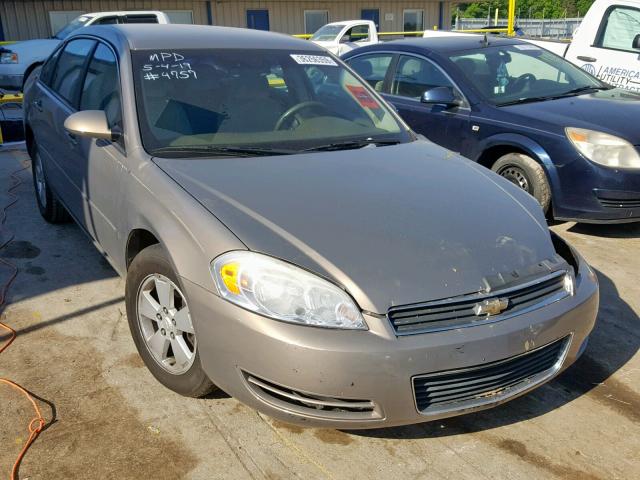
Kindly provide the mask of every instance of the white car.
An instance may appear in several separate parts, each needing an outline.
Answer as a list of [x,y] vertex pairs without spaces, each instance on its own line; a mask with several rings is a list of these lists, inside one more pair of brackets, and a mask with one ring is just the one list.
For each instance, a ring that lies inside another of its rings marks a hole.
[[315,32],[309,40],[338,56],[356,48],[373,44],[378,43],[378,36],[376,26],[373,21],[363,20],[353,20],[330,23],[325,25]]
[[22,90],[29,76],[36,71],[62,41],[72,32],[80,28],[92,25],[136,23],[150,23],[167,24],[171,22],[165,13],[158,11],[110,11],[84,14],[77,17],[49,39],[37,39],[19,42],[0,48],[0,88],[11,90]]

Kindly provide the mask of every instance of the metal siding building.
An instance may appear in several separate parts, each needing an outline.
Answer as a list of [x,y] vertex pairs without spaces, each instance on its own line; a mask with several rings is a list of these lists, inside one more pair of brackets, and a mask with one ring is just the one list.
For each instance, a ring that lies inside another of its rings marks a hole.
[[266,18],[270,30],[290,34],[305,33],[305,18],[314,26],[320,20],[335,21],[361,18],[364,10],[379,16],[380,31],[403,31],[405,17],[414,19],[421,16],[423,28],[430,29],[435,26],[448,27],[453,2],[433,0],[389,0],[383,1],[335,0],[312,1],[306,0],[268,0],[262,1],[240,0],[40,0],[0,0],[0,17],[1,23],[0,40],[19,40],[50,37],[58,25],[82,13],[118,10],[162,10],[183,21],[191,19],[193,23],[240,27],[247,27],[250,15],[259,15],[263,26]]

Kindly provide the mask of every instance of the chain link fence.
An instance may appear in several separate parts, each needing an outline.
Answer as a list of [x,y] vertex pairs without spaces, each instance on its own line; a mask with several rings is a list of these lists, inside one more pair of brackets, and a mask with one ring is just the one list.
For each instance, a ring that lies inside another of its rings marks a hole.
[[[572,37],[573,33],[580,23],[582,18],[541,19],[528,19],[518,18],[515,25],[522,30],[524,34],[528,36],[558,39],[568,39]],[[458,18],[452,27],[455,29],[477,29],[489,26],[493,26],[493,18],[489,23],[487,18]],[[498,26],[506,26],[508,20],[504,19],[498,19]]]

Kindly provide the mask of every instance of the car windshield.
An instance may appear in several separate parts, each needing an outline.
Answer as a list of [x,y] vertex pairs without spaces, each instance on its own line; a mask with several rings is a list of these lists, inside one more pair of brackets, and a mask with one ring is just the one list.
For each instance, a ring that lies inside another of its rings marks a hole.
[[470,83],[491,103],[497,106],[538,101],[584,93],[609,87],[579,68],[555,54],[534,45],[524,43],[510,46],[491,46],[458,52],[448,57],[460,69]]
[[340,24],[336,25],[325,25],[315,32],[311,38],[311,40],[316,41],[333,41],[336,37],[343,29],[345,25]]
[[76,18],[60,30],[53,37],[60,40],[64,40],[68,36],[74,31],[86,25],[86,23],[93,17],[85,15],[83,15]]
[[321,52],[294,53],[284,50],[193,49],[166,51],[133,51],[132,56],[138,116],[143,144],[148,153],[166,156],[189,156],[184,153],[220,149],[270,150],[291,153],[342,144],[351,148],[357,143],[397,143],[411,140],[413,136],[398,122],[387,106],[379,101],[375,93],[329,55]]

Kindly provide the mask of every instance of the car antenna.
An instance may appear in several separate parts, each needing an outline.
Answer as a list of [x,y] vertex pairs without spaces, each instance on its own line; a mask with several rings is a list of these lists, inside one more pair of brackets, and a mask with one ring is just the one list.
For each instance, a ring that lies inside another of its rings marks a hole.
[[482,42],[484,47],[487,47],[489,44],[487,33],[488,32],[484,32],[483,41],[482,39],[481,44]]

